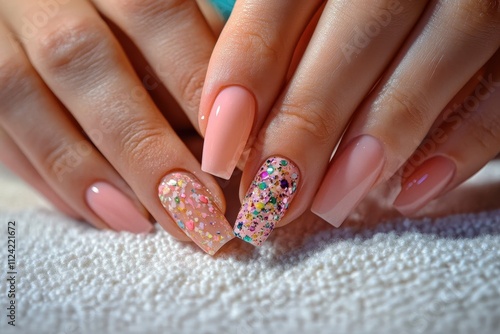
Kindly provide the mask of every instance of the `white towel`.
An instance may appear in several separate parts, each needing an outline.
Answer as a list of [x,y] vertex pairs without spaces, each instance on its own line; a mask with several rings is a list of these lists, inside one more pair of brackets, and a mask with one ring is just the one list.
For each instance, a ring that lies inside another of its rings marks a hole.
[[[347,224],[338,230],[309,216],[309,223],[293,224],[275,231],[267,243],[260,248],[234,241],[219,255],[213,258],[188,243],[177,242],[160,228],[152,235],[142,236],[99,231],[47,209],[46,204],[23,184],[3,174],[0,178],[0,200],[2,293],[0,297],[0,333],[303,333],[499,333],[500,319],[500,211],[454,216],[433,220],[393,220],[373,226]],[[16,327],[8,326],[7,309],[7,223],[10,219],[16,221],[17,280],[16,285]]]

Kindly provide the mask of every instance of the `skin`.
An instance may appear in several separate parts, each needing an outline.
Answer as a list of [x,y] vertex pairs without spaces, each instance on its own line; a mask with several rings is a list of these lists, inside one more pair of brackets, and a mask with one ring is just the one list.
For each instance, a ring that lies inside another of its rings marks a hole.
[[[400,1],[401,9],[381,0],[368,4],[362,1],[304,1],[293,7],[286,1],[240,0],[216,44],[221,24],[207,6],[198,7],[195,1],[59,1],[49,14],[31,0],[0,2],[0,129],[2,149],[0,159],[45,195],[62,211],[102,228],[109,228],[85,203],[83,194],[93,181],[106,180],[128,196],[145,216],[150,214],[173,236],[183,240],[187,239],[165,213],[156,196],[156,188],[163,175],[175,169],[184,169],[196,174],[215,196],[220,209],[225,210],[224,195],[215,180],[201,171],[198,161],[186,144],[186,138],[197,131],[204,135],[212,103],[221,89],[229,85],[242,85],[253,93],[257,101],[257,116],[247,146],[254,148],[243,174],[240,196],[244,194],[262,160],[271,155],[285,155],[298,163],[306,181],[281,226],[295,219],[308,209],[327,169],[333,149],[362,134],[370,134],[384,143],[387,159],[384,170],[374,186],[386,182],[412,157],[433,127],[442,128],[451,139],[435,151],[451,158],[457,165],[457,174],[443,194],[468,178],[498,153],[497,93],[480,105],[483,116],[468,118],[459,132],[438,119],[449,102],[467,98],[457,94],[482,67],[498,79],[499,11],[492,1]],[[391,12],[389,23],[362,48],[342,50],[342,45],[351,43],[355,29],[373,21],[380,9]],[[62,176],[57,166],[69,159],[64,153],[68,147],[83,147],[85,151],[80,163]],[[46,13],[51,19],[35,28],[33,37],[26,34],[25,22]],[[438,49],[444,58],[431,57]],[[289,139],[285,145],[281,142],[285,134]],[[345,85],[346,78],[357,85]],[[45,130],[38,124],[51,124]]]
[[[336,146],[340,152],[355,139],[367,134],[380,142],[385,158],[382,171],[368,191],[398,175],[400,170],[418,149],[433,127],[442,127],[450,139],[425,158],[442,153],[456,165],[456,172],[445,193],[467,179],[498,154],[498,90],[486,101],[481,101],[481,116],[468,119],[460,131],[449,129],[440,117],[450,101],[462,102],[456,95],[482,68],[487,67],[495,82],[499,81],[497,51],[500,45],[500,9],[497,1],[442,0],[422,1],[312,1],[292,7],[287,0],[262,2],[256,0],[240,0],[237,4],[218,41],[211,59],[201,101],[199,122],[202,133],[206,130],[212,103],[222,88],[233,85],[242,86],[255,96],[257,102],[256,119],[246,147],[253,149],[244,168],[239,198],[244,196],[261,163],[269,156],[286,156],[297,164],[303,177],[302,185],[286,215],[277,225],[282,226],[294,220],[308,210],[327,170],[335,167],[336,157],[329,163]],[[316,17],[320,17],[316,27],[307,24]],[[363,197],[351,203],[350,212]]]
[[56,206],[74,217],[83,219],[100,228],[109,228],[108,224],[92,211],[85,201],[85,192],[95,181],[103,181],[111,185],[131,200],[138,211],[147,217],[151,216],[175,237],[186,241],[185,236],[166,214],[157,196],[157,187],[162,177],[173,170],[182,169],[194,174],[209,188],[221,210],[225,210],[224,195],[215,180],[200,170],[200,165],[176,131],[184,137],[191,134],[196,120],[201,90],[209,57],[215,43],[215,34],[195,1],[54,1],[44,7],[41,2],[23,1],[1,1],[0,7],[0,129],[3,138],[0,159],[49,198]]

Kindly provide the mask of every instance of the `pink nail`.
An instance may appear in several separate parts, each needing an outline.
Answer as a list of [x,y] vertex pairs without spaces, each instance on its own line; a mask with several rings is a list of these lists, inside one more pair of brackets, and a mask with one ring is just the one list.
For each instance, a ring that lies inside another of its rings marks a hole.
[[202,163],[202,170],[211,174],[226,179],[230,178],[244,149],[251,131],[255,114],[255,101],[253,96],[244,88],[237,86],[232,86],[226,88],[221,91],[215,101],[209,116],[204,145]]
[[442,192],[452,179],[456,170],[456,165],[450,159],[440,156],[436,156],[427,160],[421,165],[413,173],[404,183],[401,191],[394,203],[396,209],[406,216],[414,214]]
[[158,192],[161,203],[178,226],[190,238],[201,248],[210,255],[214,255],[223,245],[232,239],[234,235],[231,227],[220,210],[214,203],[213,198],[208,189],[201,184],[199,180],[192,175],[184,172],[174,172],[164,177],[158,188]]
[[262,165],[252,183],[244,199],[234,227],[234,231],[235,235],[245,241],[257,246],[261,245],[269,236],[278,222],[282,219],[289,207],[295,195],[297,189],[300,176],[299,169],[292,163],[286,159],[278,157],[271,157]]
[[86,199],[87,203],[97,216],[98,216],[113,229],[117,231],[126,231],[134,233],[145,233],[150,232],[153,228],[152,224],[142,215],[131,200],[114,187],[107,183],[103,182],[97,182],[88,188],[86,192]]
[[311,208],[311,211],[334,226],[339,227],[349,214],[366,195],[370,190],[381,173],[385,160],[384,149],[378,140],[373,137],[367,135],[363,135],[353,140],[338,157],[335,157],[316,195]]

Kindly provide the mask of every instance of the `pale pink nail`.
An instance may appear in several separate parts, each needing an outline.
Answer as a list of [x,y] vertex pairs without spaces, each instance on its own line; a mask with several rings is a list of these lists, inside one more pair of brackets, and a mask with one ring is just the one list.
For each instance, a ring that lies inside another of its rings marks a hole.
[[380,142],[372,136],[364,135],[353,140],[338,157],[334,157],[333,162],[324,178],[323,182],[316,195],[311,208],[311,211],[334,226],[339,227],[349,214],[366,195],[370,190],[381,173],[385,160],[384,150]]
[[255,114],[255,98],[245,89],[238,86],[231,86],[222,90],[217,97],[210,113],[204,143],[202,163],[202,170],[211,174],[226,179],[230,178],[244,149],[251,131]]
[[192,175],[184,172],[174,172],[164,177],[158,188],[158,195],[163,206],[181,230],[201,248],[210,255],[214,255],[220,248],[234,237],[231,227],[225,218],[223,214],[215,204],[212,196],[208,189],[201,184],[199,180]]
[[145,218],[135,206],[131,199],[130,199],[110,184],[103,182],[97,182],[88,188],[86,192],[86,199],[87,203],[94,213],[113,229],[117,231],[126,231],[134,233],[145,233],[150,232],[153,228],[152,224]]
[[403,184],[401,191],[394,203],[396,209],[406,216],[414,214],[443,191],[452,179],[456,170],[456,165],[450,159],[440,156],[436,156],[427,160],[414,171]]

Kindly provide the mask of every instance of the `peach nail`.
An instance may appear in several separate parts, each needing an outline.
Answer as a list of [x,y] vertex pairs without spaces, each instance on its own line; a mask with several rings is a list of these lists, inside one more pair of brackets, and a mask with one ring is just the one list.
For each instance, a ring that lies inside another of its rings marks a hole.
[[175,172],[165,176],[158,187],[158,195],[163,206],[181,230],[201,248],[210,255],[214,255],[222,246],[234,237],[231,227],[220,210],[214,203],[212,196],[207,188],[202,185],[194,176],[185,172]]
[[152,224],[145,218],[135,206],[131,199],[130,199],[114,187],[105,182],[97,182],[88,188],[86,192],[86,199],[87,203],[97,216],[98,216],[113,229],[117,231],[126,231],[134,233],[145,233],[150,232],[153,228]]
[[311,209],[311,211],[334,226],[338,228],[356,206],[366,195],[370,190],[381,173],[385,160],[384,150],[380,142],[372,136],[364,135],[353,140],[338,157],[335,157],[314,199]]
[[202,170],[211,174],[226,179],[230,178],[244,149],[251,131],[255,114],[255,98],[245,89],[238,86],[230,86],[221,91],[215,101],[209,116],[203,151],[202,166]]
[[436,156],[427,160],[417,168],[404,183],[400,193],[394,203],[396,209],[406,216],[414,214],[443,191],[452,179],[455,173],[456,169],[455,163],[449,159],[442,156]]

